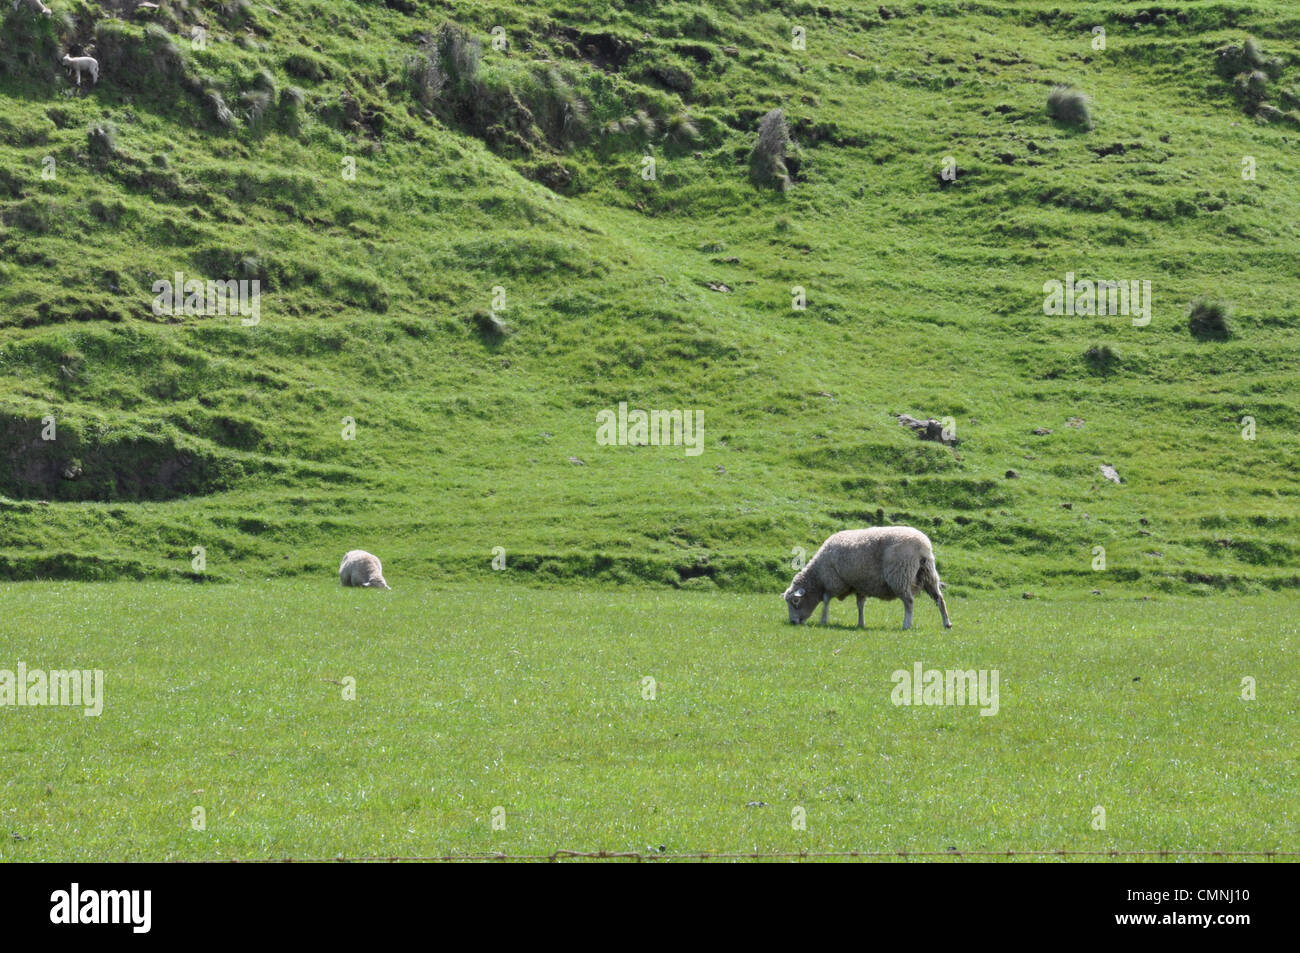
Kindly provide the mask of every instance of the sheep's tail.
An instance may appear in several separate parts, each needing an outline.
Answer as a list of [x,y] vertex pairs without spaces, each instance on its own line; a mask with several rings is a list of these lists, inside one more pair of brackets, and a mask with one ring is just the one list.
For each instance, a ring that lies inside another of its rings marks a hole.
[[919,591],[938,591],[939,579],[933,553],[930,547],[908,546],[898,548],[893,552],[894,562],[885,568],[886,582],[897,595],[912,594]]

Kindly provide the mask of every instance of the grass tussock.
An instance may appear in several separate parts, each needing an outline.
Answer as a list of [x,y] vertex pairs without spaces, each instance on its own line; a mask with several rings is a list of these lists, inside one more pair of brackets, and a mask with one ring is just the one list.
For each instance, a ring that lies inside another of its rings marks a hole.
[[794,147],[783,110],[778,108],[766,113],[759,122],[757,138],[750,156],[751,177],[759,184],[773,186],[784,192],[793,186],[793,178],[787,161]]
[[1050,91],[1047,98],[1047,113],[1053,119],[1063,124],[1082,129],[1092,129],[1094,124],[1091,112],[1090,98],[1080,90],[1059,84]]
[[89,128],[87,135],[88,151],[92,158],[101,161],[113,158],[117,152],[117,141],[118,135],[116,126],[111,122],[106,121],[94,124]]
[[1192,336],[1200,340],[1226,340],[1233,335],[1231,320],[1232,314],[1231,306],[1224,302],[1200,296],[1192,302],[1189,309],[1188,328]]

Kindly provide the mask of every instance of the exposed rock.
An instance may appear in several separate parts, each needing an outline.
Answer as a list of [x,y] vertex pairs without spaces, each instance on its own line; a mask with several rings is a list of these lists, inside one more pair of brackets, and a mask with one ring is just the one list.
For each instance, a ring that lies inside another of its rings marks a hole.
[[948,446],[954,446],[959,442],[955,437],[945,438],[942,423],[932,418],[923,421],[906,414],[899,414],[898,419],[900,424],[913,430],[920,439],[933,441],[942,443]]
[[1117,484],[1121,484],[1121,478],[1113,466],[1104,464],[1098,467],[1105,478]]

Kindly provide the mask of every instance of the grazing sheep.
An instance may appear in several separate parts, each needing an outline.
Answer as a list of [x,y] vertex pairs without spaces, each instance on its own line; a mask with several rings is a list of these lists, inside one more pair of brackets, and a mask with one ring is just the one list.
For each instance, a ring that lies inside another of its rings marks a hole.
[[89,71],[93,83],[97,83],[99,71],[99,64],[95,58],[88,56],[73,57],[66,54],[62,57],[62,64],[75,70],[77,85],[81,86],[81,76],[83,71]]
[[21,5],[25,5],[35,13],[45,16],[52,16],[52,10],[43,3],[42,0],[14,0],[13,5],[13,10],[17,11]]
[[383,577],[380,560],[375,556],[363,550],[353,550],[345,554],[339,570],[340,581],[343,586],[371,587],[392,590]]
[[930,541],[921,531],[909,527],[895,526],[841,531],[830,536],[804,568],[799,571],[785,593],[791,623],[801,624],[812,614],[819,602],[824,602],[821,623],[827,625],[830,600],[834,598],[842,599],[852,592],[857,598],[859,627],[864,626],[863,610],[866,597],[875,597],[883,600],[902,599],[905,611],[903,629],[912,627],[913,594],[923,591],[929,594],[939,607],[945,627],[951,628]]

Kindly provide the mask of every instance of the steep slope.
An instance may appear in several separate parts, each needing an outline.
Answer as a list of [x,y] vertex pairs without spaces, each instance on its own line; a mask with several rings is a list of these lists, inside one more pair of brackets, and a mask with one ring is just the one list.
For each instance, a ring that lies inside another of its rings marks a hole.
[[[496,546],[511,573],[542,581],[780,588],[796,555],[842,526],[907,521],[930,532],[951,588],[1189,589],[1297,586],[1297,568],[1297,157],[1295,18],[1288,4],[1188,4],[1176,11],[1107,2],[1064,11],[1040,2],[888,5],[724,3],[316,3],[54,3],[50,19],[5,9],[0,55],[0,570],[7,578],[153,576],[234,579],[332,571],[345,548],[381,551],[391,579],[489,577]],[[597,415],[620,406],[700,412],[705,450],[598,444]],[[261,282],[258,323],[227,315],[156,313],[154,283],[174,276]],[[1044,314],[1044,284],[1065,277],[1150,282],[1151,317]],[[1278,61],[1270,115],[1216,70],[1216,49],[1251,35]],[[781,107],[793,134],[785,192],[750,175],[759,118]],[[1187,304],[1202,294],[1235,303],[1231,338],[1205,341],[1188,333]],[[1046,116],[1047,92],[1064,82],[1092,96],[1093,128],[1071,128]],[[952,419],[957,446],[920,441],[892,417],[900,413]],[[100,83],[79,90],[57,64],[63,50],[99,57]]]

